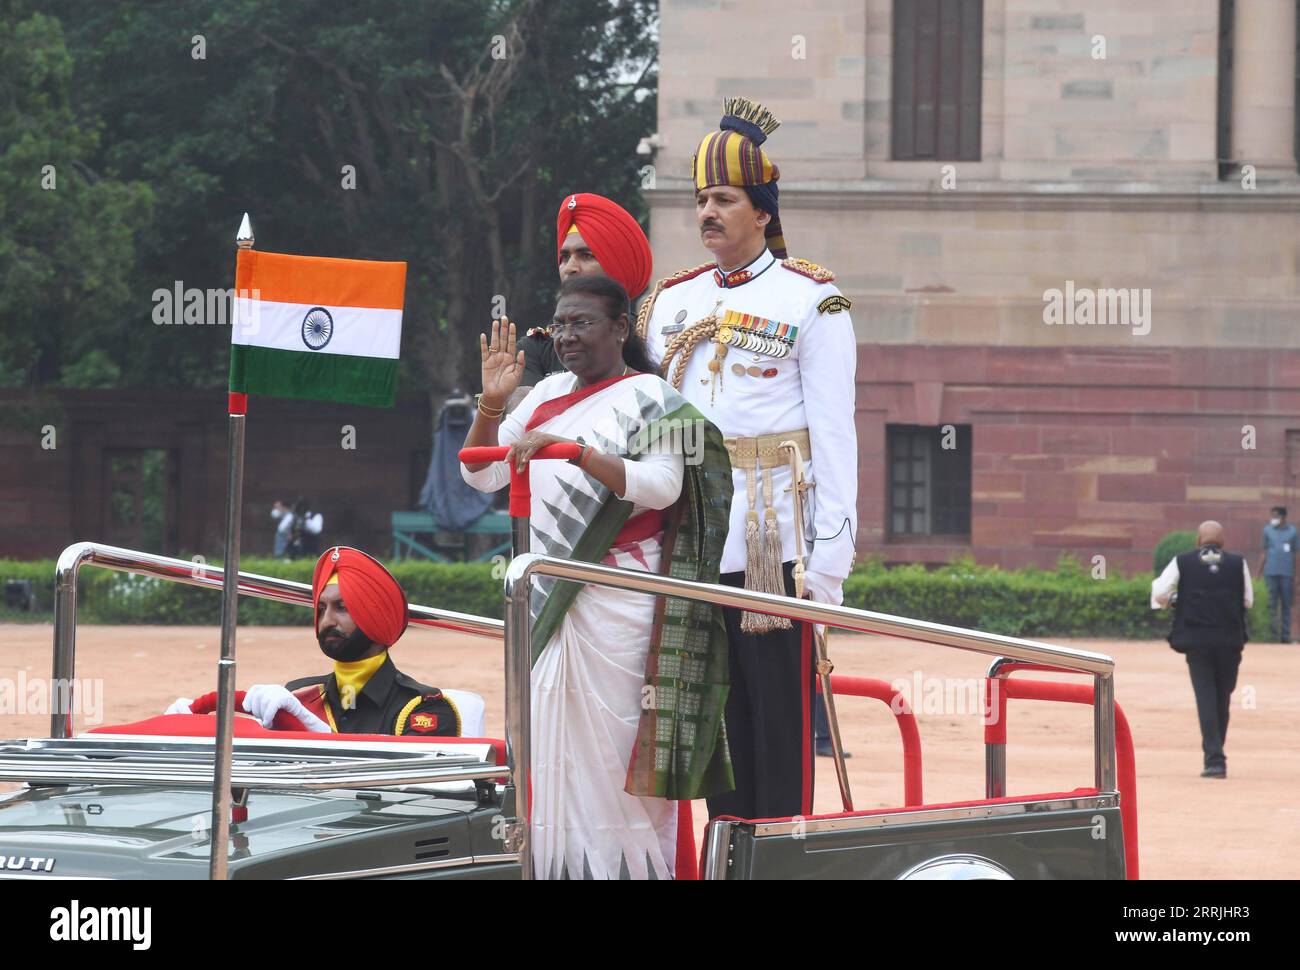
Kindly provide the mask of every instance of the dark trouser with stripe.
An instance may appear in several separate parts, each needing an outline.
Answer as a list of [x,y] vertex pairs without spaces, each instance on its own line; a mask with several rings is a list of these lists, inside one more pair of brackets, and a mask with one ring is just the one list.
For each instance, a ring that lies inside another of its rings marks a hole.
[[1186,655],[1194,692],[1201,731],[1205,769],[1226,767],[1226,759],[1224,751],[1230,710],[1231,695],[1236,685],[1242,654],[1241,648],[1216,647],[1202,650],[1188,651]]
[[[709,816],[731,815],[743,818],[785,817],[807,813],[811,807],[813,757],[811,715],[815,686],[811,637],[804,637],[804,624],[794,623],[792,628],[755,636],[740,631],[741,609],[723,609],[728,633],[731,684],[725,711],[725,721],[736,786],[734,791],[707,799]],[[723,573],[720,583],[743,588],[744,573]],[[787,595],[793,595],[792,563],[784,563],[783,572]]]

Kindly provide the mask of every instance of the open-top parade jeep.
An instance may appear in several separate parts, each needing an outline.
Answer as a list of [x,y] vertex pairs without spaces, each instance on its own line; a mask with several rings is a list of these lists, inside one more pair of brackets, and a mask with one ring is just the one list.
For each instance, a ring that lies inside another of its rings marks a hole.
[[[854,812],[841,774],[846,811],[792,818],[711,820],[698,855],[690,838],[679,839],[677,878],[978,879],[1137,878],[1136,798],[1131,737],[1114,699],[1113,661],[1104,655],[859,610],[529,554],[513,559],[505,580],[506,622],[419,606],[410,607],[411,623],[504,639],[507,740],[335,735],[265,729],[251,719],[235,718],[229,788],[214,790],[214,716],[167,715],[72,736],[72,709],[66,704],[52,716],[50,738],[0,741],[0,781],[22,782],[19,790],[0,796],[0,878],[72,878],[530,878],[527,827],[519,816],[517,793],[529,791],[530,629],[526,596],[533,580],[542,576],[742,607],[853,631],[922,641],[993,656],[986,684],[986,798],[959,803],[923,804],[919,736],[907,701],[882,680],[835,675],[833,693],[880,698],[894,709],[904,746],[904,806]],[[1006,701],[1022,697],[1093,705],[1095,774],[1090,786],[1054,793],[1008,796],[1005,783]],[[74,683],[77,575],[83,563],[221,591],[223,574],[212,566],[82,542],[65,550],[57,565],[52,684]],[[303,584],[240,572],[239,594],[311,606],[311,589]],[[1009,675],[1024,669],[1090,674],[1093,684],[1025,681]],[[213,811],[230,819],[226,846],[213,846]],[[680,823],[689,831],[689,804]]]

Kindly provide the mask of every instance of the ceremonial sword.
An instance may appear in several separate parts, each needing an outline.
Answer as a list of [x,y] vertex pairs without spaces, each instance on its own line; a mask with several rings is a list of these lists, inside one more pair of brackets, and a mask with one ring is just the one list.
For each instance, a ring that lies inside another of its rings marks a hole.
[[[828,656],[825,632],[816,624],[811,624],[817,654],[816,671],[821,681],[823,698],[826,708],[832,750],[842,802],[845,811],[852,811],[853,807],[830,676],[834,666]],[[803,455],[799,446],[793,439],[779,443],[779,449],[788,451],[792,477],[791,486],[785,490],[792,493],[794,509],[796,559],[793,571],[796,598],[803,599],[805,580],[803,527],[806,492],[817,484],[806,481]]]

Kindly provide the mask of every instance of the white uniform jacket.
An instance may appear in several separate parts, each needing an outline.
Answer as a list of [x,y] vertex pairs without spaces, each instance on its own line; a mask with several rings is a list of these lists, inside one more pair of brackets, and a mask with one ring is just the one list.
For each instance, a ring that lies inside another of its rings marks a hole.
[[[653,360],[661,362],[672,337],[712,314],[720,316],[731,310],[761,318],[757,326],[794,337],[787,356],[729,346],[715,381],[708,365],[717,350],[712,339],[698,343],[683,374],[680,392],[719,428],[724,437],[752,437],[808,428],[812,455],[805,455],[807,481],[817,483],[808,493],[804,531],[807,590],[815,601],[842,603],[842,583],[852,565],[857,524],[856,505],[858,470],[855,418],[856,341],[846,301],[831,282],[833,274],[801,259],[779,262],[766,248],[757,260],[725,276],[709,265],[671,276],[659,292],[643,332]],[[735,489],[728,536],[720,565],[723,573],[745,570],[745,523],[749,505],[744,468],[732,468]],[[790,472],[788,467],[773,469],[773,505],[779,520],[784,562],[796,558]],[[764,500],[760,493],[755,504],[761,516]],[[672,381],[674,361],[664,379]]]

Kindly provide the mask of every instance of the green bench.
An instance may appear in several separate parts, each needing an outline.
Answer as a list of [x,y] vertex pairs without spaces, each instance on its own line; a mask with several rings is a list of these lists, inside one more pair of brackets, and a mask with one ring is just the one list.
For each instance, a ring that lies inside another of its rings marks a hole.
[[[422,511],[403,511],[391,513],[391,526],[395,559],[422,557],[435,562],[472,561],[486,562],[498,555],[509,555],[511,548],[511,519],[507,511],[493,509],[484,514],[464,530],[448,530],[441,527],[430,513]],[[468,557],[469,535],[499,536],[503,540],[472,560]],[[447,536],[458,537],[452,541],[445,541]]]

